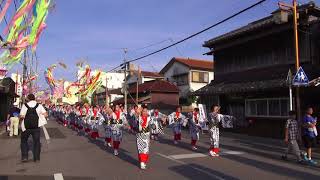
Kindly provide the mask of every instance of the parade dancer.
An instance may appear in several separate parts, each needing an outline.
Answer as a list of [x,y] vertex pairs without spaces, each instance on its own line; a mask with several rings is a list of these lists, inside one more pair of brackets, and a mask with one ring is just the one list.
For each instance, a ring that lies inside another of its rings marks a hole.
[[111,124],[112,138],[114,151],[114,155],[117,156],[119,152],[118,152],[121,140],[122,140],[122,134],[123,136],[122,129],[123,126],[126,122],[126,117],[124,113],[121,110],[119,106],[120,105],[116,105],[115,107],[115,111],[113,113],[110,124]]
[[172,127],[174,136],[174,144],[178,144],[178,140],[179,142],[181,139],[181,132],[182,126],[185,122],[186,121],[186,117],[182,114],[181,113],[181,109],[182,108],[178,107],[176,108],[176,112],[171,113],[168,117],[169,121],[169,125]]
[[204,121],[205,120],[201,117],[199,112],[199,108],[194,108],[194,111],[190,113],[189,112],[189,117],[188,121],[190,134],[191,140],[191,145],[193,150],[197,150],[196,144],[199,139],[199,132],[201,131],[201,127],[200,123],[203,123]]
[[158,136],[163,133],[163,127],[162,125],[163,123],[164,125],[166,116],[160,112],[158,108],[156,108],[150,113],[151,115],[151,120],[150,124],[151,130],[151,139],[154,140],[158,140]]
[[142,169],[146,169],[147,164],[149,157],[150,137],[150,127],[149,127],[151,120],[150,115],[149,117],[147,108],[143,108],[142,112],[138,119],[138,131],[136,135],[136,141],[138,152],[138,156],[140,164],[140,168]]
[[90,134],[91,131],[90,126],[90,120],[91,122],[90,115],[90,111],[91,109],[89,105],[87,104],[86,103],[83,109],[83,115],[82,119],[84,126],[85,129],[84,130],[86,135]]
[[233,128],[234,126],[234,122],[236,119],[235,117],[228,115],[226,115],[220,114],[220,106],[217,106],[215,105],[211,107],[211,113],[209,113],[208,121],[210,137],[211,145],[209,152],[211,156],[219,156],[220,149],[219,148],[219,124],[221,123],[222,128]]
[[98,126],[100,126],[104,120],[104,119],[98,108],[99,107],[94,107],[92,111],[90,111],[90,119],[91,121],[89,122],[91,126],[91,137],[92,139],[96,139],[100,137],[98,131]]
[[213,111],[210,114],[209,112],[209,117],[208,121],[209,125],[209,129],[210,137],[211,147],[209,152],[211,156],[219,156],[219,150],[220,152],[219,145],[219,124],[221,120],[222,116],[223,115],[219,114],[220,110],[220,107],[218,106],[213,106],[211,110]]
[[133,110],[132,108],[128,117],[129,118],[129,122],[128,122],[129,124],[131,133],[135,133],[135,132],[137,129],[137,123],[139,115],[138,112],[138,106],[136,105],[134,105]]
[[111,108],[106,108],[102,113],[105,120],[103,124],[105,129],[105,146],[112,147],[111,143],[112,139],[111,137],[112,137],[111,123],[112,115],[113,117],[113,112]]
[[80,134],[80,133],[83,129],[82,121],[83,113],[81,106],[77,106],[76,111],[77,118],[75,128],[76,126],[76,129],[78,133],[79,136]]

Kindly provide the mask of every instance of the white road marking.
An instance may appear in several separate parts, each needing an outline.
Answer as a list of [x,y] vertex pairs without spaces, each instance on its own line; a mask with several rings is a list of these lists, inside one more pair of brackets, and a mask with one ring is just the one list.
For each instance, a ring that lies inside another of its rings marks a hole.
[[167,156],[169,157],[177,160],[178,159],[183,159],[196,158],[205,157],[209,156],[201,153],[193,153],[191,154],[185,154],[173,155]]
[[[181,159],[186,159],[197,158],[208,157],[209,155],[210,154],[196,153],[192,153],[190,154],[183,154],[171,155],[167,156],[169,157],[176,160]],[[220,155],[240,155],[245,153],[240,151],[236,151],[224,150],[226,151],[221,151]]]
[[64,180],[62,173],[55,173],[54,176],[54,180]]
[[[226,180],[222,177],[218,176],[214,174],[201,169],[196,167],[190,166],[189,167],[203,173],[208,175],[209,176],[214,178],[218,180]],[[172,158],[172,157],[164,155],[160,153],[157,153],[158,155],[162,157],[173,161],[179,164],[184,165],[188,165],[188,164],[182,161],[175,159]]]
[[45,137],[45,138],[47,141],[48,144],[50,140],[50,137],[48,133],[46,128],[44,127],[46,126],[42,126]]
[[239,155],[244,154],[244,152],[238,151],[223,151],[219,154],[224,155]]

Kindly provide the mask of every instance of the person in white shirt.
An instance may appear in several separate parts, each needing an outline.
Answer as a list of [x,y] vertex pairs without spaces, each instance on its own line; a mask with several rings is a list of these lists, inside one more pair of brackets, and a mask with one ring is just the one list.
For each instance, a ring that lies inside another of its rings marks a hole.
[[40,127],[46,124],[47,123],[46,121],[47,113],[43,106],[35,101],[35,96],[32,94],[28,94],[27,99],[28,103],[25,103],[22,107],[20,114],[20,118],[22,119],[21,127],[22,131],[21,136],[21,148],[22,162],[27,162],[28,160],[28,139],[30,135],[32,135],[33,141],[33,158],[34,162],[40,161]]

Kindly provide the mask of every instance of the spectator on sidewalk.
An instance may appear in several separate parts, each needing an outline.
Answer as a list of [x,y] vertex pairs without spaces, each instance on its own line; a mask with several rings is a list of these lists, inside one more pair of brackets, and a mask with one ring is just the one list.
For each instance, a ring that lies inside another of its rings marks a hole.
[[303,130],[304,132],[303,139],[305,147],[307,150],[307,156],[305,156],[305,160],[307,160],[310,164],[314,165],[318,163],[312,159],[312,148],[315,146],[316,142],[316,138],[318,134],[317,131],[316,127],[317,123],[317,119],[312,116],[313,112],[313,108],[309,107],[306,111],[306,114],[303,119]]
[[19,123],[19,119],[20,109],[18,107],[18,103],[16,102],[13,104],[13,108],[12,106],[9,111],[8,118],[7,118],[10,122],[10,129],[9,136],[12,137],[13,135],[16,136],[18,135]]
[[291,153],[296,156],[298,163],[302,163],[303,162],[301,157],[300,154],[301,154],[300,151],[299,146],[297,141],[299,138],[298,128],[298,124],[296,119],[296,115],[295,111],[290,111],[289,114],[289,118],[286,122],[285,129],[285,143],[287,144],[287,148],[284,155],[283,154],[282,159],[287,160],[287,157],[289,153]]
[[35,162],[40,161],[40,150],[41,146],[40,141],[40,127],[46,124],[46,120],[45,117],[47,117],[47,113],[43,106],[35,101],[35,96],[32,94],[28,94],[27,99],[28,103],[25,103],[22,107],[20,114],[20,116],[22,120],[21,127],[22,131],[21,136],[21,146],[22,162],[27,162],[28,160],[28,139],[30,135],[32,135],[33,141],[33,159]]

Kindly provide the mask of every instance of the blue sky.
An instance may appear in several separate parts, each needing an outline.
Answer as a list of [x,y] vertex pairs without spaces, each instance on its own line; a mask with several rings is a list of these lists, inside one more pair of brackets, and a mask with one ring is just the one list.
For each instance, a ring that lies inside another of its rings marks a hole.
[[[54,10],[49,14],[47,21],[48,26],[41,37],[37,51],[39,59],[41,81],[43,81],[43,70],[50,65],[62,61],[68,65],[68,70],[57,69],[55,72],[55,78],[63,78],[67,80],[74,80],[76,68],[75,63],[80,59],[86,58],[93,68],[98,68],[104,70],[108,70],[122,63],[124,57],[122,48],[129,48],[128,59],[134,58],[170,44],[173,41],[177,41],[189,35],[215,23],[220,20],[258,1],[259,0],[55,0],[56,6]],[[265,3],[219,26],[164,52],[160,53],[137,62],[144,70],[159,71],[172,57],[179,56],[203,59],[212,60],[212,57],[202,55],[209,50],[201,46],[205,41],[261,18],[267,16],[277,8],[277,0],[270,0]],[[143,47],[157,43],[157,45],[142,49]],[[14,69],[22,67],[18,64]],[[301,0],[301,3],[309,1]],[[318,5],[320,0],[316,0]]]

